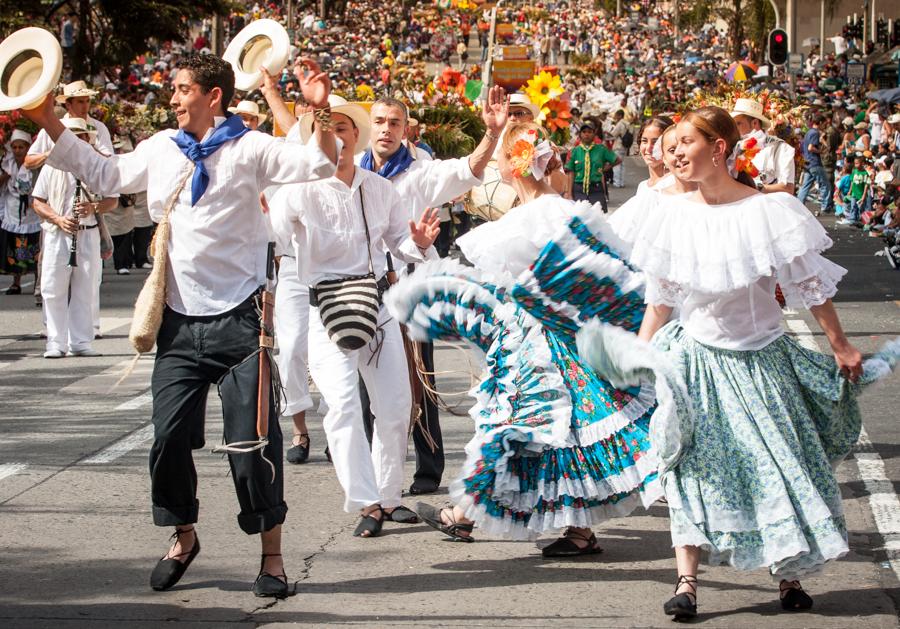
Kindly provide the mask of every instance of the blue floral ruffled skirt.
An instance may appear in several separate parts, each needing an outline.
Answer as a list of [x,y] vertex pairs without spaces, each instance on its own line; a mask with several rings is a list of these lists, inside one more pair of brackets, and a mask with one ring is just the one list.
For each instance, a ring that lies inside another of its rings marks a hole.
[[861,416],[854,396],[860,386],[849,384],[839,373],[833,358],[804,348],[785,335],[758,351],[731,351],[706,346],[692,339],[676,321],[659,330],[653,343],[668,354],[685,380],[692,405],[693,425],[691,438],[675,468],[664,474],[663,483],[670,510],[673,546],[697,546],[708,551],[711,565],[728,564],[741,569],[768,568],[775,579],[795,579],[848,552],[847,532],[839,486],[832,468],[850,452],[861,431]]

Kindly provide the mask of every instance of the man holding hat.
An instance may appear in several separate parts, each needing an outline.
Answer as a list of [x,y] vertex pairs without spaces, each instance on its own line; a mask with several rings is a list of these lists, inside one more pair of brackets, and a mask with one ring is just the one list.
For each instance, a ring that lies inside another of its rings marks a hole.
[[[88,189],[69,172],[47,165],[42,168],[33,191],[35,212],[41,217],[43,232],[41,268],[43,305],[47,328],[47,342],[44,358],[53,359],[69,356],[100,356],[91,346],[94,337],[93,312],[99,310],[98,277],[102,271],[98,214],[111,210],[118,204],[118,194],[107,194],[98,202],[94,202]],[[94,133],[83,118],[65,117],[62,122],[78,139],[90,145],[94,139]]]
[[242,100],[234,107],[231,107],[227,110],[231,113],[239,116],[247,127],[252,130],[258,130],[258,127],[267,119],[267,115],[260,112],[258,104],[254,101]]
[[[76,118],[85,121],[89,131],[94,134],[93,145],[104,155],[113,155],[114,149],[110,133],[105,124],[89,115],[91,100],[98,92],[88,87],[85,81],[75,81],[64,86],[63,93],[56,97],[56,102],[65,107],[66,111],[64,118]],[[50,151],[53,147],[53,143],[46,131],[42,130],[37,134],[25,160],[25,166],[30,169],[35,169],[43,165]]]
[[[310,72],[299,84],[320,123],[313,143],[280,142],[267,135],[247,129],[240,119],[225,110],[234,93],[234,71],[228,63],[214,55],[198,54],[183,58],[174,79],[171,103],[180,130],[162,130],[139,144],[133,152],[104,158],[67,131],[53,111],[52,101],[23,113],[44,129],[55,144],[46,163],[75,174],[95,192],[106,194],[146,191],[152,218],[168,222],[171,237],[158,244],[157,254],[166,254],[165,307],[156,341],[157,349],[152,379],[154,440],[150,454],[152,513],[156,526],[175,526],[174,544],[158,562],[150,578],[152,589],[165,590],[175,586],[201,549],[194,527],[198,519],[197,478],[191,451],[202,446],[208,388],[226,376],[241,377],[235,370],[260,348],[260,324],[255,297],[267,280],[268,220],[259,209],[259,194],[265,186],[323,179],[332,176],[340,147],[331,131],[328,98],[331,82],[314,61],[303,60]],[[228,455],[241,512],[236,519],[245,534],[260,534],[262,549],[261,568],[252,589],[257,596],[284,597],[289,593],[281,553],[281,527],[288,509],[283,499],[282,442],[278,421],[268,421],[268,441],[262,451]],[[236,396],[222,403],[226,437],[256,434],[257,400]]]
[[794,148],[779,138],[766,133],[772,124],[764,115],[762,104],[751,99],[740,98],[735,101],[731,114],[743,139],[754,137],[761,150],[752,160],[760,174],[754,179],[758,189],[764,193],[783,192],[793,194],[795,185]]
[[589,120],[583,123],[579,131],[579,142],[571,151],[566,167],[569,179],[570,198],[576,201],[585,200],[591,203],[600,203],[604,213],[608,211],[607,205],[608,201],[605,177],[613,168],[621,163],[621,158],[601,142],[595,142],[597,131],[595,123]]

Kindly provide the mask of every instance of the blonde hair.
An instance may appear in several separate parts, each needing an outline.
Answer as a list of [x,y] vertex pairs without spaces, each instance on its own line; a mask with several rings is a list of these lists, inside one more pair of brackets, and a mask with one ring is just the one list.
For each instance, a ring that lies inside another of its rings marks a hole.
[[[507,126],[501,144],[501,150],[505,158],[509,159],[513,151],[513,147],[523,134],[529,131],[535,131],[539,137],[539,141],[544,140],[549,140],[549,135],[545,129],[540,125],[534,122],[524,122],[520,123],[515,123]],[[554,154],[547,166],[544,175],[546,177],[562,167],[562,163],[559,157],[559,151],[557,147],[551,143]]]

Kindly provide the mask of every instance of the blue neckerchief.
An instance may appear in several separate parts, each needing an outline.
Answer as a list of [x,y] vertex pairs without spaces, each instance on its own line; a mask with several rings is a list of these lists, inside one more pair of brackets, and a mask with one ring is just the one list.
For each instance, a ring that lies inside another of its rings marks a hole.
[[226,121],[214,129],[211,135],[205,141],[200,142],[190,133],[180,130],[172,139],[186,157],[194,163],[196,167],[192,177],[191,194],[191,202],[192,206],[196,205],[208,186],[209,176],[203,161],[227,142],[239,138],[249,131],[239,116],[231,114],[227,117]]
[[[415,160],[413,158],[405,144],[401,144],[400,148],[389,159],[377,172],[377,174],[388,179],[392,179],[398,175],[406,171]],[[363,156],[360,163],[360,167],[369,171],[375,172],[375,166],[374,157],[371,149],[367,149]]]

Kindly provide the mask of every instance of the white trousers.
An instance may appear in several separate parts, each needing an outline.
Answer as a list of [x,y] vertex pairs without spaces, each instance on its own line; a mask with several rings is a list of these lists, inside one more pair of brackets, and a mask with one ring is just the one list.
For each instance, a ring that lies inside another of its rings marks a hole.
[[281,259],[275,296],[274,326],[278,347],[277,360],[282,384],[285,390],[286,404],[283,415],[291,416],[312,408],[313,402],[309,392],[307,363],[308,347],[309,301],[309,289],[297,276],[296,259],[282,255]]
[[71,239],[62,230],[47,231],[44,235],[41,266],[43,307],[47,328],[47,350],[78,351],[89,349],[94,338],[93,316],[95,299],[99,300],[98,277],[101,269],[99,229],[79,230],[77,237],[77,267],[68,266]]
[[[379,316],[379,331],[371,344],[358,350],[343,351],[328,338],[317,308],[310,307],[309,330],[309,365],[311,374],[328,406],[324,426],[333,463],[340,483],[345,492],[345,510],[349,512],[378,503],[387,508],[399,506],[401,501],[411,405],[411,394],[408,383],[408,372],[399,323],[382,306]],[[359,391],[359,375],[366,384],[375,418],[371,452],[365,435]],[[380,340],[380,355],[376,350]]]
[[623,149],[615,150],[615,154],[623,161],[618,165],[613,167],[613,185],[616,187],[624,187],[624,162],[627,152]]

